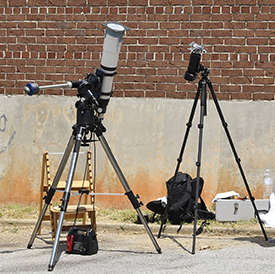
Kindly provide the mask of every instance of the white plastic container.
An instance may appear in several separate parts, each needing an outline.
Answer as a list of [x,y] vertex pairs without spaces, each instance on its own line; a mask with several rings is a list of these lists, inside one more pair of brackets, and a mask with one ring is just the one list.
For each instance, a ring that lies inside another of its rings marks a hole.
[[269,169],[267,169],[264,175],[263,180],[263,199],[270,199],[270,196],[273,192],[273,180],[270,173]]

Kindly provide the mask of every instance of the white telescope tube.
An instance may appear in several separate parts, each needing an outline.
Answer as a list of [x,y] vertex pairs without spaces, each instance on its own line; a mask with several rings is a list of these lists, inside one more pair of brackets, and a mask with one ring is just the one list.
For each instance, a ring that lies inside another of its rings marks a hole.
[[101,70],[103,73],[103,80],[101,85],[101,89],[100,100],[99,104],[102,109],[102,113],[105,113],[112,91],[113,77],[116,73],[117,64],[122,42],[123,40],[123,35],[125,31],[129,29],[123,25],[117,22],[110,22],[102,24],[106,27],[106,32],[103,47],[103,51],[101,63]]

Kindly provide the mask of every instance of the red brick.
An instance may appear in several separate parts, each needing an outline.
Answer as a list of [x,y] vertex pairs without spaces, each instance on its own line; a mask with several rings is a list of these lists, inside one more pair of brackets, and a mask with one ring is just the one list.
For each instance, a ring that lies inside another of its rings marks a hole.
[[249,14],[251,13],[247,14],[243,14],[244,13],[240,14],[234,14],[233,18],[234,18],[235,21],[247,21],[245,22],[250,21],[254,21],[254,14]]
[[225,38],[225,44],[228,45],[245,45],[246,41],[246,39],[244,38]]
[[257,47],[255,46],[244,46],[246,47],[240,46],[236,46],[235,48],[235,52],[238,53],[244,53],[242,52],[249,53],[255,53],[257,51]]
[[167,98],[180,99],[187,99],[187,95],[186,92],[180,92],[176,91],[178,92],[167,92]]
[[[155,6],[157,5],[162,6],[162,5],[164,6],[168,6],[172,4],[170,0],[150,0],[150,5]],[[137,5],[139,4],[139,0],[130,0],[130,2],[133,2],[137,4]],[[149,3],[147,2],[149,1],[145,0],[144,3],[145,4],[147,5]]]
[[163,29],[161,30],[157,30],[159,29],[153,30],[154,29],[151,29],[147,30],[147,36],[151,36],[155,37],[164,36],[166,37],[168,32],[166,32],[168,31]]
[[37,6],[41,7],[42,6],[46,6],[48,1],[46,0],[28,0],[28,5],[29,7],[33,6]]
[[146,82],[151,83],[149,82],[154,83],[161,83],[166,82],[166,77],[164,76],[157,76],[147,75],[146,78]]
[[[174,6],[176,5],[185,6],[191,6],[191,0],[169,0],[167,4],[168,6],[169,4]],[[158,0],[153,0],[157,3],[158,3]],[[208,1],[210,0],[206,0]]]
[[180,42],[179,38],[174,37],[170,37],[168,38],[160,38],[159,41],[160,44],[170,45],[171,44],[179,44],[179,40]]
[[[216,92],[215,94],[218,100],[230,100],[231,98],[231,94],[227,92]],[[210,93],[209,95],[209,99],[212,99],[212,97]]]
[[257,5],[257,0],[236,0],[236,5]]
[[[173,7],[169,6],[165,6],[167,7],[164,7],[164,12],[167,14],[172,14],[173,12]],[[182,9],[181,7],[175,7],[175,13],[179,13],[179,9],[183,10]]]
[[235,0],[214,0],[214,5],[232,5],[232,7],[235,3],[234,4]]
[[193,6],[209,5],[211,6],[212,4],[212,0],[203,0],[205,1],[197,0],[193,0],[192,3]]
[[7,72],[14,73],[15,73],[15,67],[11,66],[0,66],[0,72],[7,73]]
[[258,77],[254,78],[253,83],[256,84],[262,84],[267,85],[265,84],[274,85],[274,77],[270,78],[272,77],[265,77],[257,78]]
[[232,31],[234,32],[233,33],[234,37],[254,37],[254,33],[256,33],[252,30],[242,29],[244,30],[236,29]]
[[[148,1],[146,0],[129,0],[128,3],[129,1],[129,6],[146,6],[148,5]],[[127,2],[126,0],[126,4],[127,6]],[[119,3],[120,0],[118,0]],[[153,5],[152,2],[151,5]],[[159,5],[161,5],[160,3]]]
[[223,21],[223,22],[227,21],[231,22],[233,19],[233,15],[231,14],[225,14],[221,13],[223,14],[213,14],[211,18],[212,18],[212,21]]
[[243,75],[243,71],[242,70],[234,69],[235,70],[231,69],[229,69],[225,70],[227,69],[222,69],[221,77],[222,76],[239,76],[239,77]]
[[233,68],[252,68],[254,67],[254,63],[252,62],[238,61],[239,62],[234,62],[233,64]]
[[274,94],[260,93],[256,93],[252,95],[252,99],[255,100],[267,100],[271,101],[269,100],[274,100]]
[[156,84],[152,83],[135,83],[135,89],[138,90],[144,90],[142,91],[149,90],[155,90],[155,88]]
[[141,98],[139,97],[143,98],[144,96],[144,91],[140,91],[132,90],[130,91],[125,91],[125,96],[128,97],[136,97]]
[[189,21],[189,15],[185,13],[181,13],[183,14],[170,14],[169,17],[169,21],[180,21],[182,22]]
[[93,0],[88,0],[88,5],[91,6],[97,6],[101,7],[102,6],[106,6],[107,4],[107,0],[95,0],[97,1]]
[[[268,76],[275,77],[275,71],[273,70],[266,70],[265,76]],[[259,76],[261,75],[256,75]]]
[[267,39],[269,38],[247,38],[247,44],[250,45],[268,45],[269,40]]
[[190,91],[186,93],[187,100],[188,99],[195,99],[196,95],[196,92],[195,92]]
[[241,13],[250,13],[250,6],[241,6]]
[[[84,7],[86,4],[86,0],[77,0],[79,1],[72,0],[68,0],[67,5],[70,6],[79,6]],[[96,0],[95,2],[97,2]]]
[[250,29],[256,29],[254,30],[262,29],[266,29],[267,27],[267,22],[247,22],[247,28]]
[[245,25],[246,26],[247,25],[243,22],[225,22],[224,24],[224,28],[227,29],[246,29]]
[[237,85],[233,84],[235,85],[228,84],[230,85],[226,84],[228,85],[221,85],[220,87],[220,91],[223,92],[230,92],[232,96],[232,94],[237,94],[241,92],[241,85]]
[[[127,16],[126,14],[109,14],[106,16],[106,20],[109,21],[117,21],[122,22],[127,20],[131,21],[132,19],[131,20],[131,15]],[[145,16],[143,14],[139,16],[140,18]]]
[[258,0],[258,4],[261,5],[274,5],[274,1],[272,0]]
[[146,91],[146,95],[144,95],[148,98],[153,98],[151,97],[156,98],[161,98],[165,97],[165,91]]
[[155,9],[155,13],[159,14],[158,13],[160,14],[164,12],[164,7],[156,7]]
[[157,84],[156,85],[156,90],[159,91],[172,92],[176,90],[176,86],[175,84],[165,83],[159,83]]
[[274,85],[265,85],[264,88],[264,92],[267,93],[273,93],[274,95]]
[[9,5],[10,7],[14,7],[19,6],[19,7],[21,6],[25,6],[27,5],[27,1],[25,0],[9,0]]
[[222,29],[223,27],[223,22],[204,22],[203,24],[203,28],[206,29]]
[[[168,15],[164,14],[149,14],[148,16],[148,20],[151,21],[167,21],[168,19]],[[146,20],[146,16],[145,14],[145,18]]]
[[251,100],[252,98],[252,93],[231,93],[231,99],[234,100]]
[[[210,38],[203,38],[202,44],[205,45],[206,50],[209,51],[208,49],[208,45],[219,44],[223,44],[223,40],[225,39],[221,38],[215,38],[217,37],[213,38],[214,37]],[[205,55],[204,55],[202,56],[207,56]]]
[[274,30],[256,30],[255,33],[256,37],[273,37],[274,35]]
[[66,4],[67,0],[50,0],[48,1],[50,5],[51,6],[66,6]]

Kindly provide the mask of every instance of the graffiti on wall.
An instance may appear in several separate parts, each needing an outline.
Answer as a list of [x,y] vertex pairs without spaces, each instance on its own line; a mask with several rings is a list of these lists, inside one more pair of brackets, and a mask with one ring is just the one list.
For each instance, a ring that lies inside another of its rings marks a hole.
[[[7,150],[7,149],[11,144],[12,140],[13,140],[16,133],[16,131],[13,131],[13,132],[9,138],[8,138],[6,143],[6,139],[4,143],[0,143],[0,153],[2,153]],[[6,131],[7,119],[5,114],[3,114],[2,116],[1,114],[0,121],[0,134],[5,133]],[[0,135],[1,139],[3,138]]]

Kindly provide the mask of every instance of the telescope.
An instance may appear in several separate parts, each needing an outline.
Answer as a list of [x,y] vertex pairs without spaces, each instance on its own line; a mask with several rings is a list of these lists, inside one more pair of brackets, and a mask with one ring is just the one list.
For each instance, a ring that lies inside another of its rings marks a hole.
[[129,28],[115,21],[112,22],[105,23],[101,24],[106,27],[105,37],[104,39],[103,50],[100,68],[96,70],[95,74],[89,73],[84,80],[76,81],[70,81],[66,83],[44,86],[40,86],[36,83],[29,83],[24,87],[24,91],[31,96],[35,94],[38,94],[41,89],[60,88],[78,88],[78,97],[80,97],[82,101],[86,101],[86,103],[91,104],[95,109],[98,113],[103,115],[106,111],[112,92],[113,76],[117,74],[116,71],[118,60],[124,33]]
[[191,52],[190,60],[189,61],[189,65],[184,77],[186,80],[190,81],[194,81],[197,77],[197,73],[199,73],[202,69],[202,67],[200,63],[201,55],[202,53],[206,53],[206,50],[200,45],[194,42],[193,42],[190,44],[191,48],[189,48]]
[[38,94],[40,89],[57,88],[77,88],[79,100],[75,104],[77,111],[77,123],[72,127],[73,131],[56,173],[55,177],[49,190],[44,198],[45,202],[27,247],[31,247],[38,232],[44,217],[55,193],[60,179],[72,151],[71,162],[65,188],[61,202],[59,219],[54,241],[53,248],[48,270],[52,271],[56,262],[56,256],[61,232],[65,215],[69,202],[71,190],[79,153],[80,147],[89,145],[87,143],[93,141],[92,135],[95,134],[103,148],[121,183],[129,200],[136,211],[158,253],[162,253],[140,209],[141,203],[137,200],[139,197],[135,196],[124,176],[103,134],[106,130],[102,123],[103,117],[112,94],[112,88],[113,78],[116,73],[117,64],[122,42],[122,38],[125,31],[130,29],[117,22],[111,22],[103,24],[106,30],[104,41],[101,64],[100,68],[94,73],[88,73],[84,80],[76,81],[71,81],[66,83],[39,87],[38,83],[28,83],[23,90],[29,95]]

